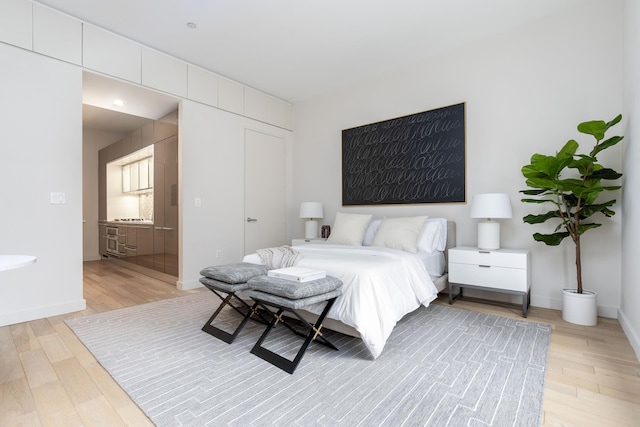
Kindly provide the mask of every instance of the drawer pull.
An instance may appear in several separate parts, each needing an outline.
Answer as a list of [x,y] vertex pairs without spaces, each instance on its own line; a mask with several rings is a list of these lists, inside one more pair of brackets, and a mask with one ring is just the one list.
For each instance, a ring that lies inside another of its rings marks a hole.
[[478,253],[486,254],[490,254],[491,252],[492,251],[483,250],[479,250]]
[[488,265],[479,265],[479,267],[484,268],[489,268],[492,266]]

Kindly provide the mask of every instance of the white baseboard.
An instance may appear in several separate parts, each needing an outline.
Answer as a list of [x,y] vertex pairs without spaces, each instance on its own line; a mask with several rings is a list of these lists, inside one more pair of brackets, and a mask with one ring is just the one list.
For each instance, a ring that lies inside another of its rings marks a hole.
[[[532,295],[532,306],[544,308],[548,308],[558,310],[562,310],[562,299],[544,298],[540,298]],[[618,319],[619,311],[617,307],[598,305],[597,310],[598,316],[607,318]]]
[[204,287],[198,280],[191,280],[189,281],[178,281],[177,284],[177,289],[182,290],[190,290],[199,288]]
[[0,314],[0,326],[4,326],[49,317],[60,315],[83,310],[86,309],[86,299],[81,299],[54,305],[42,306],[23,310]]
[[619,310],[618,318],[623,330],[629,341],[637,357],[638,361],[640,361],[640,334],[633,327],[625,314],[622,310]]

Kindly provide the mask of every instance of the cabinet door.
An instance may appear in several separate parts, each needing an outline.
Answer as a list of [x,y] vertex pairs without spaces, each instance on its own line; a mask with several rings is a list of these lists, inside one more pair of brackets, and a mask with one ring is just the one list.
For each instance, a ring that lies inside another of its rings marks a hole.
[[122,192],[124,193],[129,192],[132,190],[131,185],[131,165],[126,165],[122,166]]
[[139,180],[139,189],[146,189],[150,188],[149,171],[149,163],[150,163],[149,159],[144,159],[139,162],[139,168],[138,172]]
[[[106,192],[107,194],[106,186],[106,169],[107,159],[108,153],[106,148],[99,151],[98,156],[99,157],[98,162],[98,219],[102,221],[107,221],[107,209]],[[102,235],[101,232],[100,239]],[[105,231],[106,234],[106,228]]]
[[137,229],[137,253],[136,260],[138,265],[152,269],[153,267],[153,241],[154,235],[152,226],[139,226]]
[[130,164],[130,185],[131,191],[136,191],[140,189],[139,180],[139,164],[140,163],[137,162]]
[[124,255],[120,259],[133,263],[136,263],[136,256],[137,248],[136,250],[137,232],[137,228],[134,226],[127,226],[125,227],[119,227],[120,229],[124,229],[126,234],[125,241],[124,251]]
[[178,275],[178,154],[178,142],[177,135],[155,144],[154,151],[154,254],[153,259],[154,269],[176,276]]
[[99,231],[99,237],[98,235],[99,243],[99,253],[101,257],[107,253],[107,248],[106,229],[106,225],[104,224],[100,224],[98,229]]

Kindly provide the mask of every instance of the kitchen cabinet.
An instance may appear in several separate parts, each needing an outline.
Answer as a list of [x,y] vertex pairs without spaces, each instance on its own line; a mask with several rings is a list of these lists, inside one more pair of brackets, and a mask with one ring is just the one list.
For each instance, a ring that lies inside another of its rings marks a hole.
[[[107,181],[106,175],[107,175],[106,169],[107,161],[107,149],[105,148],[100,150],[98,154],[98,221],[106,221],[107,219]],[[102,232],[99,237],[103,236]]]
[[154,151],[154,235],[153,268],[158,271],[178,277],[178,139],[176,135],[155,144]]
[[141,128],[141,148],[143,148],[153,144],[154,142],[154,122],[152,121],[146,125]]
[[122,166],[122,190],[124,193],[150,189],[154,187],[152,185],[153,180],[149,177],[152,170],[149,166],[152,158],[145,158],[145,159]]
[[107,227],[106,223],[99,223],[99,253],[101,257],[107,253],[106,227]]
[[178,110],[170,113],[155,121],[153,126],[154,134],[154,142],[156,143],[164,140],[170,137],[177,135],[178,131]]
[[137,224],[135,225],[129,225],[125,226],[126,230],[125,251],[125,255],[119,259],[148,268],[152,268],[153,232],[153,225]]
[[136,152],[142,148],[142,129],[138,129],[122,138],[122,155],[125,156],[132,153]]

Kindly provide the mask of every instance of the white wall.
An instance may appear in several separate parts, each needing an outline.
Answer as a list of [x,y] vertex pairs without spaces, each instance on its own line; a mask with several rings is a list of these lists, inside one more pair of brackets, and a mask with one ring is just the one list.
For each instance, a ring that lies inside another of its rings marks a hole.
[[[80,68],[0,43],[0,91],[3,101],[0,107],[3,132],[0,148],[0,222],[3,226],[0,244],[0,254],[34,254],[38,259],[36,264],[20,269],[0,272],[0,326],[37,318],[85,309],[82,288],[82,127],[81,121],[82,77]],[[65,192],[66,204],[50,204],[50,192]]]
[[[291,164],[292,132],[188,100],[184,100],[180,107],[179,149],[180,181],[182,185],[180,218],[181,230],[180,281],[177,286],[181,289],[188,289],[199,286],[199,271],[210,265],[218,265],[241,261],[244,254],[244,228],[245,222],[244,199],[244,148],[245,128],[281,137],[286,141],[288,159],[287,164]],[[195,198],[200,198],[202,207],[195,207]],[[287,178],[293,176],[288,169]],[[216,256],[219,249],[222,256]],[[264,183],[268,186],[268,176]]]
[[89,261],[102,259],[99,252],[98,217],[98,151],[116,141],[123,136],[119,133],[108,132],[89,129],[83,129],[83,136],[82,154],[83,174],[83,181],[82,185],[83,205],[83,226],[83,261]]
[[[294,129],[296,140],[294,155],[294,201],[312,200],[324,202],[325,214],[324,223],[331,223],[337,211],[370,212],[377,216],[425,214],[450,218],[457,222],[459,245],[476,245],[476,220],[470,220],[468,204],[433,204],[373,207],[341,207],[341,130],[466,101],[467,201],[473,194],[487,192],[507,192],[511,195],[515,218],[502,221],[502,246],[508,248],[529,248],[532,253],[532,305],[560,308],[561,288],[575,286],[574,246],[568,241],[559,248],[551,248],[533,241],[532,234],[536,231],[544,231],[544,227],[524,224],[520,218],[531,212],[532,207],[521,203],[518,191],[525,188],[520,170],[534,152],[554,153],[570,138],[590,144],[575,131],[578,122],[597,119],[610,120],[622,111],[622,2],[600,2],[539,21],[505,34],[477,42],[429,61],[340,90],[294,106]],[[587,288],[598,291],[600,314],[615,318],[620,304],[620,255],[621,216],[619,204],[613,220],[602,219],[607,225],[584,236],[583,272]],[[302,236],[303,223],[292,209],[289,214],[295,235]],[[613,168],[621,169],[621,149],[605,158]],[[488,294],[492,298],[502,298],[496,294]],[[616,132],[624,132],[619,125]]]
[[640,4],[635,0],[626,0],[624,12],[625,46],[624,86],[625,100],[625,112],[627,119],[625,132],[627,144],[623,182],[623,226],[624,232],[622,236],[622,295],[620,313],[620,321],[638,357],[640,358],[640,312],[638,308],[640,304],[640,268],[638,268],[638,259],[640,259],[640,225],[637,219],[640,217],[640,196],[637,189],[640,185],[640,171],[637,165],[640,163],[640,84],[638,77],[640,70]]

